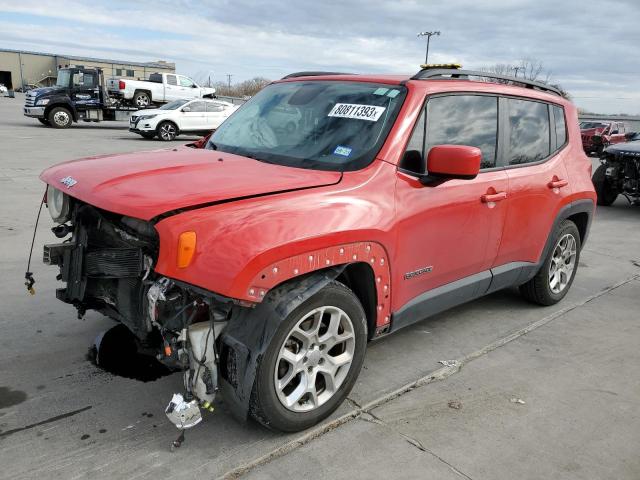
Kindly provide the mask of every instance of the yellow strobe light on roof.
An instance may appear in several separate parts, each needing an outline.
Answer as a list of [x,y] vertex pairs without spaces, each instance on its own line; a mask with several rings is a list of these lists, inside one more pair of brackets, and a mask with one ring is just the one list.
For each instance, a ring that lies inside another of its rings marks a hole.
[[421,67],[423,69],[460,69],[463,67],[459,64],[455,63],[449,63],[445,64],[422,64]]

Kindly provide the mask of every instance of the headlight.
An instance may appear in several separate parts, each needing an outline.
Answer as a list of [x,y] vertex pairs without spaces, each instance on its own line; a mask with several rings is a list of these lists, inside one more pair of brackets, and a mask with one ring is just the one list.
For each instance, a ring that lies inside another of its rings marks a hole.
[[36,105],[38,105],[43,106],[48,104],[50,100],[51,99],[46,98],[45,99],[41,99],[37,100]]
[[157,116],[156,114],[152,115],[144,115],[140,116],[139,120],[147,120],[153,118]]
[[47,191],[47,206],[52,219],[57,223],[65,223],[70,217],[70,200],[68,196],[61,191],[51,186],[48,186]]

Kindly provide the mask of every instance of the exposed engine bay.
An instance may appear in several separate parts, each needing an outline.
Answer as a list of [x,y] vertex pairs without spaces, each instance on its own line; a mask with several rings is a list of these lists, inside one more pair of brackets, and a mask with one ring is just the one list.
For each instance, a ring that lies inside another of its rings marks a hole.
[[144,221],[103,211],[87,204],[74,200],[69,208],[68,221],[53,228],[54,234],[60,238],[68,237],[61,243],[44,245],[44,263],[61,267],[58,279],[66,283],[66,287],[57,289],[57,298],[76,307],[80,318],[91,308],[122,323],[135,335],[139,350],[155,356],[158,360],[171,369],[184,371],[185,396],[172,399],[166,415],[181,429],[195,426],[201,419],[198,407],[211,410],[218,388],[218,353],[216,343],[230,316],[233,305],[231,300],[157,275],[152,270],[158,255],[159,241],[153,225]]

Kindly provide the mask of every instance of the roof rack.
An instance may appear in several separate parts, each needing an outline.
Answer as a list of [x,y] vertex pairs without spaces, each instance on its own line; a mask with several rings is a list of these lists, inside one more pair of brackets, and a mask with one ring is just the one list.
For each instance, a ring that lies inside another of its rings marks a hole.
[[300,71],[302,72],[297,72],[286,75],[281,79],[298,78],[296,77],[314,76],[337,75],[351,75],[351,73],[341,72],[336,72],[314,71]]
[[507,81],[513,84],[522,84],[525,88],[536,89],[562,96],[561,92],[558,88],[539,82],[522,78],[515,77],[487,72],[466,70],[459,70],[448,68],[426,68],[421,70],[410,79],[414,80],[437,79],[467,79],[470,77],[481,77],[500,80]]

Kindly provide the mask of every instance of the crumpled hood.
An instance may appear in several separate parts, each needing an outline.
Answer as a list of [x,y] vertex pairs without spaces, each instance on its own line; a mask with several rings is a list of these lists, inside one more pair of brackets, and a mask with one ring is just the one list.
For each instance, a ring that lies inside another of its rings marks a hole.
[[281,192],[337,184],[341,178],[341,173],[337,172],[302,169],[270,164],[240,156],[211,150],[201,150],[184,147],[175,149],[93,157],[58,164],[44,171],[39,178],[75,198],[105,210],[146,220],[174,210],[208,205],[213,203]]

